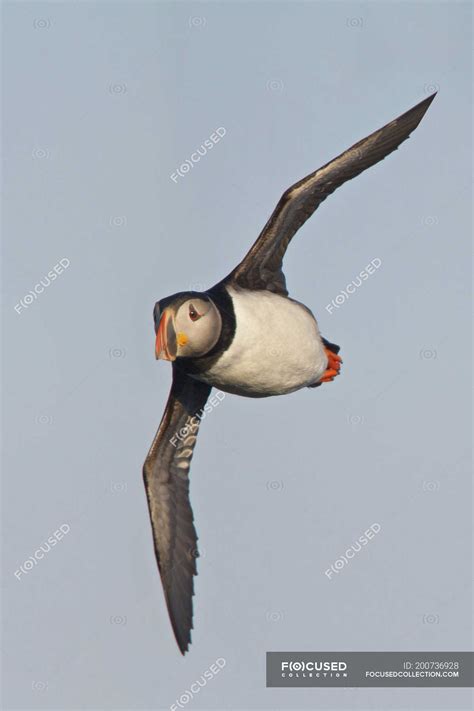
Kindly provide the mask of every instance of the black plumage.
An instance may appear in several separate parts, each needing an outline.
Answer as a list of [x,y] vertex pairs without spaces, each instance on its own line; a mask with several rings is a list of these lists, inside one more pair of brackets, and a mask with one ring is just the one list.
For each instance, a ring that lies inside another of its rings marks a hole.
[[[163,418],[144,465],[144,477],[152,525],[155,550],[171,622],[180,650],[184,654],[191,642],[193,581],[196,571],[197,539],[189,497],[189,467],[195,444],[202,412],[213,386],[197,379],[208,373],[232,344],[238,327],[232,299],[227,287],[257,292],[262,290],[287,297],[286,281],[282,269],[283,257],[291,240],[298,230],[324,200],[341,185],[377,163],[397,148],[418,125],[433,99],[433,94],[396,119],[357,143],[336,158],[301,180],[285,191],[259,237],[242,261],[227,277],[205,293],[183,292],[161,300],[154,308],[155,329],[158,330],[163,310],[171,306],[176,307],[193,298],[211,299],[219,311],[221,322],[221,331],[218,339],[209,351],[199,357],[178,357],[173,364],[173,383]],[[321,339],[327,350],[337,356],[340,347]],[[316,387],[321,383],[317,382],[308,387]]]

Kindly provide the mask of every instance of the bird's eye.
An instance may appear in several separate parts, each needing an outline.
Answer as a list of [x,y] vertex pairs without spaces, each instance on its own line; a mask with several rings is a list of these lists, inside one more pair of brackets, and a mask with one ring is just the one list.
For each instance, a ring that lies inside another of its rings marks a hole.
[[189,308],[189,316],[192,321],[197,321],[201,316],[196,310],[192,304],[191,304]]

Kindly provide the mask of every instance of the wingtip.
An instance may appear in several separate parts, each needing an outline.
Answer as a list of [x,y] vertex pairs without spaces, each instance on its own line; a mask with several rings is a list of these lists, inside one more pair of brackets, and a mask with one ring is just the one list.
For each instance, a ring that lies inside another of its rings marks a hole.
[[438,92],[436,91],[430,95],[426,98],[421,101],[416,105],[415,104],[414,110],[418,110],[423,109],[422,115],[424,115],[429,107],[436,96]]
[[184,630],[177,625],[174,619],[171,619],[174,635],[177,645],[182,656],[184,656],[189,651],[189,647],[192,642],[191,631],[193,627],[192,622],[189,628]]
[[190,640],[185,642],[180,642],[182,641],[177,640],[178,645],[181,655],[184,657],[189,650],[189,648]]
[[417,127],[425,115],[429,107],[437,94],[437,91],[436,91],[415,105],[397,118],[393,123],[403,125],[409,127],[409,132],[407,136]]
[[424,102],[429,106],[436,96],[438,92],[439,91],[435,91],[424,100],[425,101],[420,103],[424,103]]

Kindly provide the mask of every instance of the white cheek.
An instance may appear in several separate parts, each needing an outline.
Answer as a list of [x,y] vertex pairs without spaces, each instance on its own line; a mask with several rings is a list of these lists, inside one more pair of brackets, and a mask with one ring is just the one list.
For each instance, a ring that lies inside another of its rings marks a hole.
[[203,317],[195,322],[191,322],[185,332],[188,338],[188,341],[184,349],[188,355],[195,355],[197,356],[205,354],[213,344],[212,327],[208,320]]
[[188,314],[178,313],[175,324],[176,333],[183,332],[187,334],[185,335],[189,335],[190,327],[193,324],[187,315]]
[[198,351],[205,350],[209,336],[207,324],[201,319],[194,324],[193,323],[194,328],[190,330],[190,346]]

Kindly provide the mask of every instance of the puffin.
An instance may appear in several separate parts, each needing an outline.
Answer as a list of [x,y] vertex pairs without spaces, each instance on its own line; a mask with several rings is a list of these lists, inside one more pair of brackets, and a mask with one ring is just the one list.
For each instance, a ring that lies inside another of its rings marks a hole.
[[322,336],[311,309],[289,296],[282,267],[283,258],[292,238],[323,201],[341,185],[377,163],[399,147],[418,125],[435,97],[434,93],[397,118],[358,142],[332,160],[294,184],[284,192],[258,238],[242,260],[225,278],[206,291],[183,291],[159,300],[154,306],[155,357],[172,363],[172,385],[162,419],[144,464],[143,475],[151,523],[154,548],[172,628],[180,651],[184,655],[189,649],[193,619],[194,577],[197,573],[197,537],[189,495],[189,472],[199,428],[212,388],[231,394],[253,398],[284,395],[305,388],[316,388],[335,379],[341,369],[340,348]]

